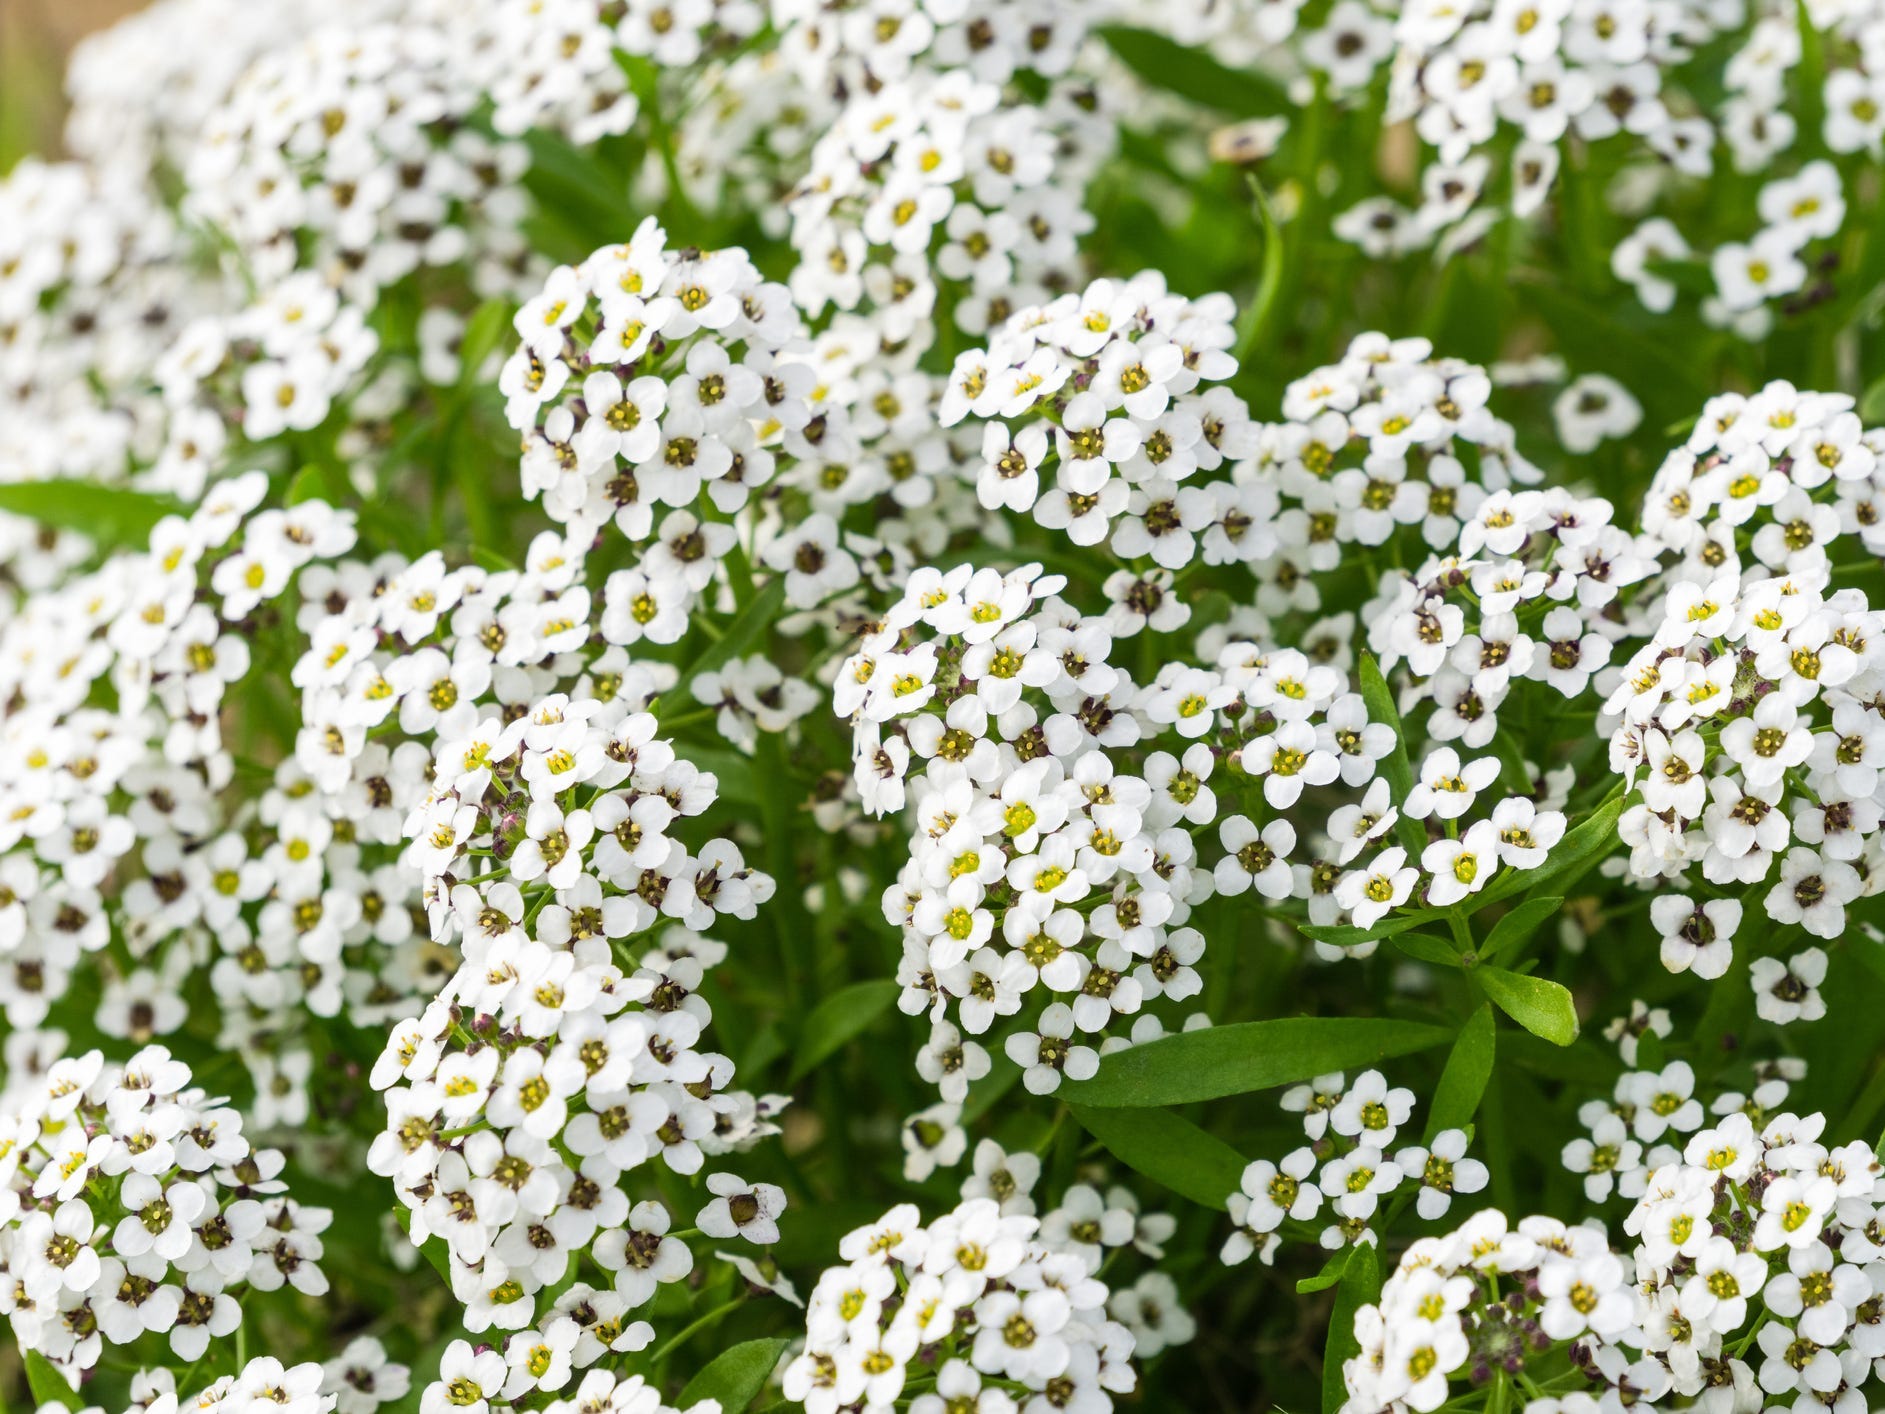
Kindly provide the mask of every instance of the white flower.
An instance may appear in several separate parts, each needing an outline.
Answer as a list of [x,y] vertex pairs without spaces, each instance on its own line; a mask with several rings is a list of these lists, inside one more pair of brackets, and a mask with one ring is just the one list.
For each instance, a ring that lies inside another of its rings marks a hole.
[[1421,765],[1419,776],[1404,805],[1404,811],[1411,819],[1424,820],[1431,816],[1444,821],[1457,819],[1471,809],[1476,793],[1488,787],[1498,775],[1499,765],[1495,758],[1486,757],[1462,764],[1458,754],[1451,747],[1441,747],[1428,754]]
[[1369,928],[1390,910],[1406,901],[1419,875],[1417,868],[1405,865],[1405,851],[1398,846],[1383,850],[1368,869],[1351,871],[1343,875],[1335,890],[1336,903],[1350,912],[1356,927]]

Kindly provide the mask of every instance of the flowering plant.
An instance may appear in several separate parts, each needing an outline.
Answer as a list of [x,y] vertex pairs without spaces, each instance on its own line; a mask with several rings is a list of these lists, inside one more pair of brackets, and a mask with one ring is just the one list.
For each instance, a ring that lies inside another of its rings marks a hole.
[[1885,9],[1863,0],[456,0],[159,0],[72,54],[63,156],[0,154],[0,1307],[0,1382],[44,1412],[290,1414],[1100,1414],[1117,1407],[1384,1414],[1871,1409],[1885,1366],[1885,866]]

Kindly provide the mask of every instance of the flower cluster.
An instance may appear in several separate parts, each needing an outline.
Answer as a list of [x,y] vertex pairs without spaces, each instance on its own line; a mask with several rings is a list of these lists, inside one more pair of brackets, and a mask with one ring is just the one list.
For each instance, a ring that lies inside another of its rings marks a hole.
[[1287,1090],[1280,1101],[1284,1111],[1300,1114],[1309,1143],[1277,1161],[1257,1160],[1245,1167],[1238,1191],[1228,1196],[1228,1207],[1235,1229],[1220,1251],[1224,1263],[1236,1266],[1254,1254],[1268,1266],[1285,1236],[1310,1233],[1327,1199],[1330,1222],[1315,1235],[1321,1246],[1333,1250],[1378,1240],[1374,1221],[1382,1199],[1410,1180],[1419,1186],[1414,1202],[1422,1220],[1444,1217],[1455,1194],[1472,1194],[1484,1189],[1489,1174],[1483,1162],[1465,1157],[1468,1137],[1461,1129],[1440,1130],[1426,1143],[1393,1147],[1415,1104],[1411,1090],[1389,1086],[1381,1072],[1371,1070],[1358,1075],[1351,1086],[1339,1072]]
[[1622,1226],[1638,1244],[1628,1256],[1611,1251],[1601,1230],[1532,1217],[1512,1228],[1498,1211],[1484,1211],[1448,1237],[1416,1241],[1383,1287],[1380,1302],[1358,1312],[1355,1330],[1362,1352],[1343,1367],[1351,1411],[1432,1410],[1446,1401],[1450,1377],[1531,1379],[1569,1346],[1569,1370],[1548,1377],[1551,1391],[1594,1408],[1677,1398],[1706,1409],[1717,1400],[1819,1403],[1835,1408],[1857,1407],[1881,1346],[1877,1330],[1884,1287],[1876,1240],[1884,1184],[1878,1159],[1863,1140],[1832,1148],[1820,1141],[1825,1117],[1777,1114],[1758,1129],[1745,1112],[1689,1134],[1681,1150],[1650,1173],[1641,1197]]
[[1149,559],[1167,571],[1181,570],[1201,554],[1205,564],[1261,561],[1277,550],[1277,502],[1272,488],[1208,475],[1256,453],[1257,433],[1242,402],[1219,384],[1236,372],[1232,303],[1222,295],[1194,301],[1167,292],[1163,277],[1151,271],[1126,282],[1097,281],[1080,294],[1019,310],[997,330],[989,348],[959,355],[939,414],[946,426],[970,414],[986,418],[976,490],[982,506],[1027,515],[1084,547],[1105,543],[1123,560]]
[[1710,1095],[1705,1110],[1692,1065],[1679,1059],[1657,1069],[1631,1069],[1618,1076],[1609,1100],[1592,1099],[1579,1107],[1578,1120],[1589,1135],[1567,1142],[1560,1156],[1565,1169],[1583,1176],[1584,1194],[1593,1203],[1605,1203],[1613,1194],[1632,1201],[1643,1196],[1651,1173],[1679,1160],[1686,1136],[1702,1128],[1710,1115],[1723,1119],[1741,1112],[1758,1125],[1783,1109],[1790,1087],[1805,1078],[1806,1063],[1790,1058],[1755,1065],[1750,1092],[1723,1090]]
[[791,241],[799,261],[790,280],[793,296],[811,316],[830,306],[853,311],[868,301],[881,319],[890,310],[892,340],[928,346],[941,276],[961,287],[951,312],[955,324],[969,333],[983,332],[1073,273],[1079,238],[1093,227],[1080,193],[1104,154],[1111,130],[1060,87],[1041,105],[1003,101],[1001,88],[962,68],[938,75],[918,74],[855,93],[811,151],[810,169],[790,199]]
[[241,1294],[284,1287],[319,1296],[328,1289],[319,1265],[330,1211],[297,1204],[286,1195],[281,1152],[250,1147],[241,1113],[193,1084],[190,1068],[160,1046],[149,1046],[117,1066],[95,1051],[56,1062],[0,1116],[5,1148],[0,1254],[7,1314],[22,1344],[59,1365],[71,1382],[100,1362],[106,1344],[129,1347],[153,1336],[182,1360],[193,1362],[242,1323]]
[[[501,1402],[503,1361],[493,1350],[475,1350],[468,1341],[456,1341],[448,1349],[444,1367],[451,1378],[428,1389],[420,1407],[424,1414],[445,1414],[463,1408],[471,1414],[487,1414],[494,1402]],[[679,1410],[662,1402],[657,1391],[640,1375],[620,1377],[602,1369],[588,1373],[568,1396],[556,1398],[543,1405],[544,1414],[579,1414],[598,1409],[631,1411],[635,1414],[712,1414],[721,1407],[717,1401],[705,1400]]]
[[1650,490],[1644,530],[1672,563],[1666,592],[1642,610],[1643,645],[1628,658],[1604,704],[1613,768],[1642,793],[1620,822],[1633,874],[1645,879],[1702,879],[1736,898],[1666,894],[1654,906],[1669,966],[1720,977],[1747,897],[1775,923],[1831,940],[1844,930],[1847,906],[1876,888],[1872,859],[1880,820],[1879,757],[1885,738],[1877,712],[1879,616],[1857,588],[1833,588],[1829,552],[1874,494],[1877,454],[1847,400],[1775,384],[1750,397],[1726,397],[1711,404],[1686,445],[1669,454]]
[[207,1414],[326,1414],[344,1406],[344,1396],[333,1388],[321,1364],[311,1362],[289,1366],[273,1356],[261,1356],[247,1361],[194,1394],[180,1397],[173,1374],[167,1369],[137,1372],[130,1383],[131,1402],[124,1414],[176,1414],[179,1409],[192,1409]]
[[346,302],[318,275],[303,271],[284,278],[252,302],[230,313],[203,314],[188,323],[152,371],[162,394],[165,412],[162,448],[144,480],[153,487],[194,501],[225,464],[231,448],[314,432],[359,385],[381,345],[361,306]]
[[209,118],[190,160],[189,215],[225,233],[253,277],[268,285],[298,270],[310,270],[351,301],[371,308],[382,290],[420,267],[471,260],[489,293],[503,285],[505,267],[522,259],[523,192],[516,182],[529,158],[520,144],[489,141],[467,125],[482,92],[469,79],[447,31],[431,24],[319,30],[302,43],[270,52],[247,70],[222,109]]
[[[292,898],[305,873],[300,856],[279,842],[261,858],[263,829],[225,814],[217,799],[235,772],[234,753],[223,738],[223,704],[250,671],[251,652],[241,633],[314,562],[342,554],[355,542],[352,515],[312,500],[285,510],[258,508],[267,478],[254,472],[228,481],[190,516],[162,519],[144,550],[113,556],[100,568],[33,596],[0,632],[0,687],[8,699],[0,729],[14,766],[3,791],[7,823],[0,831],[0,1002],[13,1026],[35,1027],[66,992],[80,960],[113,944],[99,1019],[108,1034],[143,1040],[175,1030],[185,1019],[178,974],[213,936],[232,955],[250,947],[270,900]],[[339,949],[310,949],[294,961],[311,989]]]
[[809,455],[828,429],[810,430],[812,370],[777,357],[799,334],[799,318],[782,286],[764,283],[743,250],[668,252],[662,228],[649,219],[626,244],[602,248],[576,267],[559,267],[514,318],[520,342],[500,378],[512,426],[524,431],[523,488],[584,547],[607,522],[649,553],[610,580],[612,641],[674,643],[688,627],[690,609],[737,546],[735,530],[724,522],[773,478],[778,449]]
[[[1151,596],[1122,602],[1108,616],[1081,616],[1054,595],[1062,582],[1030,565],[1012,573],[921,570],[911,577],[903,600],[838,672],[833,705],[853,722],[854,780],[867,809],[882,815],[909,806],[914,819],[909,861],[884,897],[885,917],[904,929],[903,1007],[933,1014],[929,1064],[948,1104],[957,1102],[990,1061],[946,1016],[952,1006],[962,1029],[976,1037],[1018,1011],[1037,984],[1062,997],[1004,1043],[1036,1094],[1094,1073],[1098,1052],[1082,1042],[1155,997],[1181,1001],[1196,994],[1203,936],[1184,923],[1192,907],[1219,890],[1285,896],[1295,887],[1288,860],[1295,834],[1285,820],[1258,829],[1241,815],[1223,823],[1229,857],[1213,872],[1199,862],[1191,830],[1217,820],[1212,747],[1198,742],[1239,691],[1210,672],[1167,673],[1143,690],[1109,660],[1114,637],[1137,631],[1140,615],[1167,616]],[[1183,755],[1153,751],[1135,766],[1130,753],[1159,731],[1170,731]],[[913,761],[923,769],[905,789]]]
[[436,938],[459,940],[463,961],[423,1016],[394,1028],[372,1080],[387,1093],[388,1124],[368,1155],[371,1168],[393,1179],[417,1243],[435,1234],[445,1242],[469,1329],[519,1329],[537,1316],[535,1293],[558,1282],[576,1253],[588,1252],[615,1280],[620,1306],[598,1299],[595,1320],[618,1316],[689,1270],[685,1246],[661,1257],[667,1214],[657,1202],[631,1211],[619,1179],[657,1156],[675,1173],[697,1173],[706,1153],[726,1153],[771,1132],[760,1101],[729,1088],[731,1061],[696,1048],[711,1013],[698,985],[727,949],[702,935],[720,917],[750,918],[772,891],[771,880],[746,868],[732,842],[716,838],[692,855],[669,828],[710,808],[716,785],[655,736],[655,719],[624,701],[546,696],[510,724],[489,717],[437,747],[431,792],[408,816],[409,858],[421,870]]
[[[1488,1208],[1448,1235],[1416,1239],[1384,1282],[1379,1300],[1357,1311],[1353,1331],[1361,1351],[1342,1366],[1348,1414],[1434,1410],[1447,1401],[1450,1377],[1461,1374],[1481,1384],[1497,1375],[1514,1375],[1555,1342],[1611,1342],[1629,1331],[1637,1309],[1628,1263],[1612,1251],[1600,1226],[1568,1226],[1550,1217],[1531,1216],[1513,1226],[1499,1211]],[[1621,1354],[1615,1345],[1603,1347],[1606,1354]]]
[[[50,1364],[90,1405],[142,1414],[681,1414],[794,1404],[821,1414],[1066,1414],[1324,1400],[1341,1372],[1350,1414],[1865,1411],[1885,1370],[1885,1186],[1874,1154],[1885,1030],[1885,683],[1874,581],[1885,543],[1877,161],[1885,141],[1885,7],[1867,0],[379,0],[160,0],[73,59],[65,159],[0,172],[0,1289],[40,1403]],[[1334,1289],[1324,1381],[1293,1359],[1307,1291]],[[1487,1190],[1523,1221],[1458,1208]]]
[[[176,337],[185,315],[204,298],[203,283],[180,256],[187,243],[172,214],[124,172],[28,159],[0,180],[0,388],[9,413],[0,423],[0,482],[72,477],[114,482],[163,416],[161,402],[147,385],[150,370]],[[30,545],[13,543],[32,523],[9,517],[7,565],[30,588],[44,587]],[[51,562],[70,565],[63,554]]]
[[785,1368],[784,1394],[814,1414],[852,1407],[884,1412],[898,1406],[917,1362],[934,1373],[936,1408],[958,1399],[975,1408],[1013,1410],[1023,1402],[1009,1395],[1034,1396],[1056,1406],[1111,1410],[1114,1396],[1134,1390],[1133,1334],[1106,1314],[1109,1290],[1100,1276],[1097,1245],[1053,1251],[1039,1237],[1043,1224],[1029,1215],[1005,1212],[996,1198],[971,1198],[928,1225],[914,1204],[901,1205],[841,1240],[838,1253],[845,1263],[822,1274],[807,1304],[805,1349]]

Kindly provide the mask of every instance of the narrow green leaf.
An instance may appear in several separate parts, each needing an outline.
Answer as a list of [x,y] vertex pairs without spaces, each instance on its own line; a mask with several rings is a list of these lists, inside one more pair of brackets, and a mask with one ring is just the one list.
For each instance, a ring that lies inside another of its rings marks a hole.
[[1550,895],[1523,900],[1495,924],[1478,956],[1486,961],[1515,954],[1543,924],[1558,914],[1565,901],[1563,895]]
[[1087,1106],[1137,1108],[1187,1103],[1304,1081],[1326,1073],[1369,1067],[1386,1059],[1441,1045],[1452,1039],[1451,1031],[1443,1027],[1385,1018],[1304,1018],[1298,1017],[1217,1026],[1179,1033],[1106,1056],[1092,1079],[1064,1084],[1059,1094],[1070,1103]]
[[763,587],[732,621],[720,639],[709,645],[694,662],[684,669],[674,688],[663,696],[670,702],[679,704],[683,694],[701,674],[717,669],[758,642],[784,609],[784,576],[776,576]]
[[1152,31],[1108,24],[1097,31],[1123,64],[1151,87],[1183,95],[1189,102],[1213,108],[1234,118],[1289,113],[1295,109],[1279,82],[1265,74],[1228,68],[1201,49],[1189,48]]
[[806,1016],[790,1081],[795,1084],[866,1028],[892,1005],[902,988],[891,978],[875,978],[854,983],[827,996]]
[[1426,1129],[1428,1140],[1444,1130],[1463,1128],[1473,1120],[1492,1073],[1496,1051],[1496,1026],[1492,1006],[1488,1003],[1480,1007],[1462,1027],[1436,1088]]
[[1859,403],[1858,412],[1863,423],[1869,427],[1885,421],[1885,377],[1881,377],[1870,384],[1866,389]]
[[1350,1249],[1338,1249],[1331,1253],[1321,1269],[1315,1276],[1299,1279],[1295,1288],[1299,1294],[1309,1294],[1330,1288],[1341,1281],[1351,1256]]
[[1249,359],[1261,343],[1267,322],[1281,289],[1284,269],[1284,242],[1271,205],[1259,179],[1252,173],[1248,179],[1262,237],[1261,261],[1257,289],[1245,312],[1236,347],[1239,363]]
[[513,307],[509,301],[491,298],[479,305],[467,322],[459,343],[460,384],[469,384],[476,380],[483,365],[494,351],[510,339],[512,332]]
[[1228,1197],[1238,1190],[1246,1160],[1232,1148],[1181,1116],[1164,1109],[1110,1109],[1073,1105],[1073,1116],[1121,1162],[1183,1197],[1215,1210],[1225,1210]]
[[1299,931],[1315,940],[1346,947],[1387,939],[1443,917],[1442,910],[1427,909],[1409,914],[1385,917],[1367,929],[1349,925],[1299,925]]
[[996,1106],[1021,1079],[1022,1069],[992,1040],[984,1044],[990,1053],[990,1073],[973,1084],[963,1108],[962,1123],[972,1125]]
[[1885,982],[1885,942],[1873,938],[1860,930],[1851,930],[1845,934],[1843,940],[1860,963],[1877,978]]
[[1789,75],[1791,92],[1788,111],[1795,116],[1798,132],[1820,138],[1825,118],[1825,91],[1826,65],[1825,40],[1815,18],[1818,7],[1796,0],[1795,17],[1800,43],[1799,62]]
[[1427,842],[1423,825],[1406,816],[1402,810],[1412,789],[1414,778],[1407,751],[1405,730],[1391,690],[1374,656],[1364,651],[1358,666],[1359,689],[1370,720],[1390,726],[1395,734],[1395,745],[1380,764],[1390,786],[1397,811],[1396,833],[1411,862],[1416,864]]
[[717,1400],[723,1414],[741,1414],[761,1391],[790,1342],[784,1336],[746,1341],[726,1349],[698,1373],[682,1391],[677,1407],[684,1412],[704,1400]]
[[76,1411],[82,1406],[82,1402],[65,1377],[51,1361],[37,1350],[22,1349],[22,1353],[29,1385],[35,1402],[39,1405],[54,1403]]
[[1410,931],[1393,935],[1389,940],[1396,949],[1416,959],[1437,965],[1455,967],[1461,966],[1461,958],[1458,948],[1449,941],[1430,934]]
[[[420,1252],[449,1288],[452,1284],[448,1249],[442,1239],[434,1235],[420,1245]],[[394,1208],[395,1218],[402,1231],[410,1235],[411,1213],[402,1205]]]
[[314,465],[304,465],[290,480],[286,494],[286,502],[291,505],[297,505],[305,502],[324,498],[327,490],[327,479],[321,468]]
[[166,515],[181,514],[181,505],[171,498],[85,480],[54,479],[0,484],[0,511],[23,516],[53,527],[82,533],[101,549],[145,548],[155,527]]
[[580,148],[545,128],[532,128],[524,137],[532,159],[521,180],[527,189],[567,232],[591,250],[611,240],[625,240],[634,229],[639,215],[630,201],[625,178],[610,169],[591,148]]
[[1561,985],[1548,979],[1487,966],[1474,969],[1472,974],[1494,1004],[1532,1033],[1559,1046],[1568,1046],[1578,1036],[1579,1024],[1572,995]]
[[688,759],[702,771],[710,772],[716,777],[718,799],[725,802],[735,802],[750,806],[759,803],[759,793],[755,779],[756,766],[754,760],[738,751],[727,747],[701,747],[690,742],[685,748]]
[[1322,1414],[1337,1414],[1348,1398],[1343,1376],[1343,1363],[1361,1352],[1354,1328],[1357,1311],[1379,1298],[1382,1282],[1378,1255],[1373,1244],[1364,1242],[1353,1247],[1337,1290],[1325,1345],[1322,1378]]
[[791,773],[782,735],[762,732],[756,743],[753,776],[764,845],[765,868],[775,881],[776,893],[768,913],[783,968],[783,999],[788,1016],[802,1017],[810,1004],[806,997],[815,980],[817,947],[816,926],[806,904],[800,865],[804,831],[800,820],[807,794]]

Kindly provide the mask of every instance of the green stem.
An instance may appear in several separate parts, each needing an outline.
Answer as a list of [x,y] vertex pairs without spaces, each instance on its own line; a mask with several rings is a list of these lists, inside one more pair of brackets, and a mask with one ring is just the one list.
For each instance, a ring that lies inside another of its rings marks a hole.
[[685,1327],[656,1352],[652,1359],[653,1364],[660,1365],[672,1356],[674,1351],[692,1336],[719,1320],[744,1303],[747,1297],[743,1293],[732,1300],[709,1311]]

